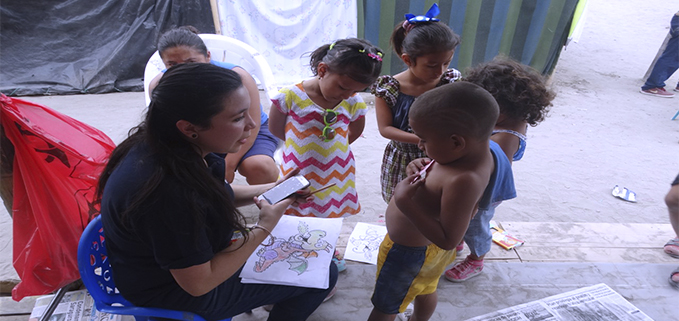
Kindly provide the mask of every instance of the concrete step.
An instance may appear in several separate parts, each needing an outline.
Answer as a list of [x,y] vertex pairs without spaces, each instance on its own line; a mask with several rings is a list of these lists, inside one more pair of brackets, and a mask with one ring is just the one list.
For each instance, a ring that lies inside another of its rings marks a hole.
[[[492,244],[491,251],[486,255],[485,260],[513,262],[572,262],[645,263],[679,263],[679,260],[675,259],[664,253],[663,246],[674,234],[670,224],[626,223],[580,223],[558,222],[497,222],[503,229],[510,234],[524,241],[524,244],[511,250],[505,250],[496,244]],[[357,222],[345,221],[337,245],[340,252],[344,253],[350,235]],[[466,248],[457,255],[459,260],[463,259],[470,251]],[[379,225],[384,225],[383,221],[367,223]],[[348,260],[347,264],[364,264]]]

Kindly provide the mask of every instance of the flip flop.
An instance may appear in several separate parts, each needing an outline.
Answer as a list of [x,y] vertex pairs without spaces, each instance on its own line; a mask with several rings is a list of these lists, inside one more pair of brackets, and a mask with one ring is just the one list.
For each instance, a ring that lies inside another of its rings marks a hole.
[[676,275],[674,274],[679,274],[679,268],[677,268],[671,273],[669,278],[668,279],[669,284],[676,289],[679,289],[679,282],[676,282],[672,280],[672,276]]
[[664,245],[664,252],[671,256],[675,258],[679,258],[679,238],[674,238],[670,240]]
[[629,202],[637,202],[636,197],[636,193],[624,187],[620,187],[616,184],[612,191],[612,195],[615,197],[622,199]]

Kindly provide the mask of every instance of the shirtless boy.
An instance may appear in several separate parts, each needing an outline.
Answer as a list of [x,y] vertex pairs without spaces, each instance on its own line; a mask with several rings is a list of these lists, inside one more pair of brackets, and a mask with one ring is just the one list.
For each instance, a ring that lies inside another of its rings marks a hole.
[[489,139],[499,113],[498,105],[492,95],[478,85],[465,82],[457,82],[438,87],[420,95],[411,107],[409,119],[411,127],[420,140],[418,145],[434,162],[422,173],[411,174],[396,186],[394,196],[386,209],[386,224],[388,233],[380,247],[376,284],[372,299],[374,307],[368,321],[393,320],[399,312],[403,312],[411,301],[415,303],[411,321],[429,320],[437,304],[436,288],[441,274],[455,259],[455,248],[460,243],[489,183],[502,176],[495,172],[495,153],[503,153],[497,144],[491,144]]

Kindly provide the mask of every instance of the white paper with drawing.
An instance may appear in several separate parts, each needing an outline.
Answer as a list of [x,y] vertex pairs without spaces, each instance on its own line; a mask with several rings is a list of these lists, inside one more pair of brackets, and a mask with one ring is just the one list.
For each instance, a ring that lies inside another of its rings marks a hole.
[[386,227],[381,225],[376,225],[358,222],[356,226],[352,232],[348,241],[346,250],[344,255],[345,259],[350,260],[374,264],[377,265],[377,256],[379,251],[379,247],[387,232]]
[[299,217],[284,215],[272,231],[272,236],[268,237],[255,251],[247,261],[240,275],[243,283],[259,283],[288,285],[326,289],[328,286],[329,266],[331,262],[342,225],[342,218],[325,218]]

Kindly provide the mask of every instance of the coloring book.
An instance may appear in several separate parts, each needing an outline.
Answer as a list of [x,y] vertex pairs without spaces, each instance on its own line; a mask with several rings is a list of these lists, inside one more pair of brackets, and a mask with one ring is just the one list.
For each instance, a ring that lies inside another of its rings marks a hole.
[[387,232],[386,227],[381,225],[377,225],[358,222],[356,225],[349,238],[344,256],[346,260],[350,260],[367,263],[377,264],[377,258],[379,250],[379,247]]
[[300,217],[284,215],[273,230],[271,235],[257,248],[247,261],[240,275],[242,283],[261,283],[328,289],[329,266],[331,262],[342,225],[343,218],[328,218]]

